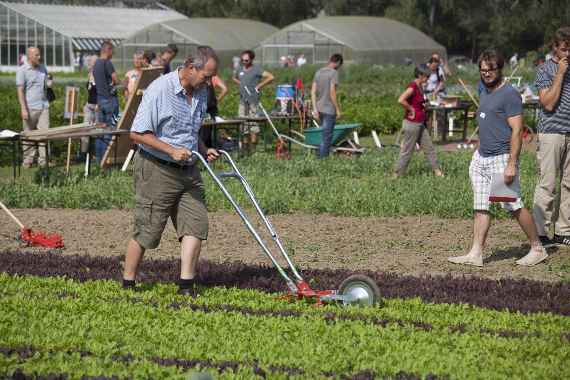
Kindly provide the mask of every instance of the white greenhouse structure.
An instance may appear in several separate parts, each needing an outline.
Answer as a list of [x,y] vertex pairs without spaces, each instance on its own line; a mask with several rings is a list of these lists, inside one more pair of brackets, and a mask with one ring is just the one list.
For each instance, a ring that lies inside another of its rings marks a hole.
[[180,63],[184,58],[193,53],[199,45],[208,45],[215,49],[220,59],[222,66],[227,67],[231,65],[232,57],[237,55],[244,50],[252,49],[269,36],[279,30],[270,24],[252,20],[229,18],[186,18],[182,19],[164,21],[143,28],[128,38],[119,46],[118,53],[124,62],[128,62],[136,51],[147,50],[156,51],[170,43],[176,44],[179,49],[179,53],[174,63]]
[[[154,23],[168,20],[184,18],[184,15],[169,9],[144,9],[108,7],[55,5],[6,2],[0,2],[0,71],[15,71],[26,53],[27,47],[36,46],[40,48],[43,62],[52,71],[73,71],[78,56],[96,53],[104,40],[110,40],[115,46],[138,30]],[[113,57],[114,63],[120,65],[120,57]]]
[[425,62],[434,51],[445,57],[446,53],[445,47],[414,27],[388,18],[357,16],[335,16],[333,17],[321,17],[297,22],[280,30],[260,43],[255,49],[257,55],[264,64],[275,65],[279,64],[282,57],[304,55],[308,63],[321,64],[328,62],[329,57],[335,53],[342,53],[346,62],[370,64],[403,64],[411,62]]

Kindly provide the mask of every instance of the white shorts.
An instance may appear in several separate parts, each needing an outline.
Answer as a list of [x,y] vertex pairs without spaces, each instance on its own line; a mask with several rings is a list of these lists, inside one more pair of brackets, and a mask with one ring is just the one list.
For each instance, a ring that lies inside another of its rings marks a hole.
[[[507,166],[510,154],[505,154],[496,156],[482,157],[477,149],[473,155],[469,169],[469,173],[472,185],[472,189],[474,194],[474,210],[485,211],[490,209],[490,203],[489,199],[491,188],[491,182],[493,174],[498,173],[503,173]],[[508,211],[515,211],[524,207],[520,194],[515,202],[501,202],[501,206]],[[514,180],[516,184],[520,184],[519,173],[519,166],[517,162],[516,173]]]

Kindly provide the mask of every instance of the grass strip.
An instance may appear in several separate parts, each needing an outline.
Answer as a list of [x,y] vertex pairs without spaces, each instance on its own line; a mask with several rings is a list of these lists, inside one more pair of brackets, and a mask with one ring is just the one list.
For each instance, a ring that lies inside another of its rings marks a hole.
[[[275,160],[272,154],[261,153],[239,161],[239,165],[265,211],[270,214],[287,213],[298,211],[315,214],[325,213],[346,216],[372,216],[391,217],[429,215],[445,218],[472,218],[472,191],[467,169],[473,152],[439,153],[438,158],[446,175],[444,179],[433,177],[422,155],[414,155],[409,166],[408,176],[398,179],[392,178],[393,167],[398,157],[398,150],[390,148],[382,151],[372,151],[357,158],[332,157],[326,160],[317,160],[312,153],[298,152],[292,160]],[[53,168],[50,187],[32,183],[0,183],[0,191],[8,207],[103,209],[118,208],[132,208],[134,204],[132,176],[127,173],[118,172],[104,173],[87,178],[79,170],[69,177]],[[536,181],[536,160],[533,154],[523,153],[521,161],[521,182],[522,196],[525,204],[531,204]],[[208,210],[233,210],[230,204],[208,175],[203,173]],[[248,206],[250,202],[237,181],[227,181],[227,187],[241,205]],[[494,205],[491,211],[494,216],[500,218],[510,218],[509,214]]]
[[[377,283],[384,298],[391,299],[421,298],[423,302],[465,304],[497,310],[519,311],[525,313],[545,312],[563,315],[570,315],[570,282],[546,283],[537,281],[508,279],[494,280],[478,278],[454,278],[450,276],[435,276],[415,277],[379,272],[367,272]],[[0,272],[41,276],[63,276],[80,281],[103,279],[119,280],[121,276],[120,259],[115,257],[63,256],[51,253],[37,253],[31,254],[9,251],[0,252]],[[218,264],[202,260],[199,270],[200,281],[207,286],[221,286],[257,289],[269,292],[281,292],[287,289],[275,269],[265,266],[250,265],[238,262]],[[148,283],[167,282],[175,282],[179,272],[179,259],[168,260],[145,260],[140,267],[145,274],[144,282]],[[356,272],[348,270],[315,270],[307,269],[302,272],[315,288],[336,288],[347,277]]]

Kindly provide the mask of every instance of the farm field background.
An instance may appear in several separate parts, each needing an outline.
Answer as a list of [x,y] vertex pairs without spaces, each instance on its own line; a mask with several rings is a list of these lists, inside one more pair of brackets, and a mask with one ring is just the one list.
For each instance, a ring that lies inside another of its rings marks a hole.
[[[569,378],[570,372],[570,249],[560,247],[550,251],[549,261],[535,268],[518,268],[513,262],[529,250],[521,230],[504,212],[496,208],[484,268],[461,268],[447,263],[446,257],[465,252],[471,240],[471,190],[467,172],[471,151],[448,152],[443,145],[437,148],[446,178],[433,178],[421,153],[414,155],[406,177],[396,180],[390,176],[399,150],[391,145],[403,114],[394,100],[411,77],[411,68],[345,67],[341,73],[341,96],[346,122],[363,122],[363,135],[373,129],[382,133],[383,151],[371,149],[360,157],[334,157],[323,162],[297,149],[290,161],[275,160],[273,154],[261,152],[237,162],[311,286],[320,289],[336,288],[350,273],[366,273],[379,284],[383,300],[373,308],[331,306],[321,307],[279,299],[285,287],[224,198],[204,171],[211,230],[200,263],[201,296],[195,299],[178,296],[174,285],[179,269],[179,248],[170,224],[158,249],[148,253],[141,269],[139,290],[123,291],[119,283],[126,242],[132,227],[133,190],[131,173],[98,172],[84,179],[81,165],[74,166],[72,175],[66,178],[60,168],[52,168],[47,184],[36,170],[25,170],[14,184],[9,167],[0,167],[0,198],[31,228],[63,234],[67,249],[52,251],[22,246],[16,238],[17,226],[6,217],[0,218],[0,378],[19,379],[195,379],[211,377],[217,379],[364,379]],[[0,100],[6,109],[4,128],[19,130],[20,124],[12,77],[0,76]],[[524,203],[531,206],[536,177],[534,144],[528,144],[522,156],[521,175]],[[297,73],[277,69],[278,83],[290,82],[299,74],[308,85],[315,68],[307,67]],[[84,78],[74,75],[57,78],[59,100],[66,84],[82,85]],[[234,92],[222,106],[222,115],[234,115],[238,99]],[[58,103],[51,112],[52,126],[65,125]],[[469,67],[460,75],[474,85],[477,73]],[[228,186],[243,204],[246,199],[232,183]],[[273,89],[264,93],[266,105],[272,104]],[[0,163],[8,163],[9,151],[0,151]],[[532,80],[532,71],[521,71],[525,81]],[[372,148],[371,139],[364,137],[363,144]],[[66,147],[55,144],[56,155]]]

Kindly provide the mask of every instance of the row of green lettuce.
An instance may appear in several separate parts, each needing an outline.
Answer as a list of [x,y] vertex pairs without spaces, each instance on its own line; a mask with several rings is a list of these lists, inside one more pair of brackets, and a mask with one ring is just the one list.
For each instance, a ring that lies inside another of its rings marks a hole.
[[[440,153],[438,158],[447,177],[439,178],[433,176],[422,154],[415,154],[410,164],[407,176],[397,180],[392,177],[393,168],[398,156],[397,148],[389,148],[382,151],[372,151],[356,158],[334,157],[328,160],[316,160],[312,154],[297,152],[291,160],[275,160],[271,154],[257,154],[239,161],[238,165],[251,185],[262,207],[270,214],[295,212],[318,213],[328,213],[347,216],[399,216],[430,215],[447,218],[469,218],[472,214],[472,194],[468,171],[468,167],[472,152]],[[79,167],[77,172],[69,178],[55,168],[51,170],[50,186],[20,182],[13,184],[8,181],[0,182],[0,190],[3,200],[8,206],[24,208],[79,208],[92,209],[131,208],[134,202],[132,178],[131,174],[114,171],[84,178]],[[526,204],[531,204],[536,180],[536,160],[533,154],[523,153],[521,164],[521,184],[523,199]],[[206,197],[209,211],[231,210],[231,206],[204,170],[203,176],[206,187]],[[248,200],[236,181],[227,180],[228,187],[242,205],[248,205]],[[494,207],[494,215],[506,218],[506,213]],[[217,164],[217,170],[222,170],[221,164]]]
[[[493,311],[459,305],[430,305],[414,300],[385,302],[382,306],[369,309],[332,306],[318,309],[311,305],[285,303],[270,295],[254,291],[217,288],[204,289],[202,296],[195,300],[177,296],[173,285],[156,285],[143,292],[122,291],[117,283],[108,281],[77,283],[67,279],[0,276],[0,348],[33,347],[37,352],[29,358],[0,355],[0,368],[7,375],[19,368],[28,373],[66,373],[72,378],[101,375],[130,376],[134,378],[186,378],[191,370],[161,365],[155,359],[208,360],[215,363],[238,362],[244,368],[237,378],[257,378],[250,368],[254,365],[269,373],[272,368],[303,369],[298,378],[322,378],[325,374],[350,375],[367,370],[383,376],[392,376],[401,371],[422,376],[430,374],[453,378],[567,378],[570,374],[567,362],[570,352],[570,342],[559,335],[570,329],[570,318],[545,314],[524,315]],[[326,317],[332,313],[343,315],[395,318],[405,322],[376,325],[364,320],[337,319],[333,324]],[[224,304],[256,310],[294,310],[302,313],[291,316],[223,310]],[[478,330],[483,329],[511,329],[529,334],[519,337],[504,338]],[[433,324],[430,329],[416,328],[414,320]],[[467,326],[463,333],[454,332],[448,327],[460,324]],[[210,306],[211,310],[186,307],[185,303]],[[130,357],[130,361],[116,359]]]

